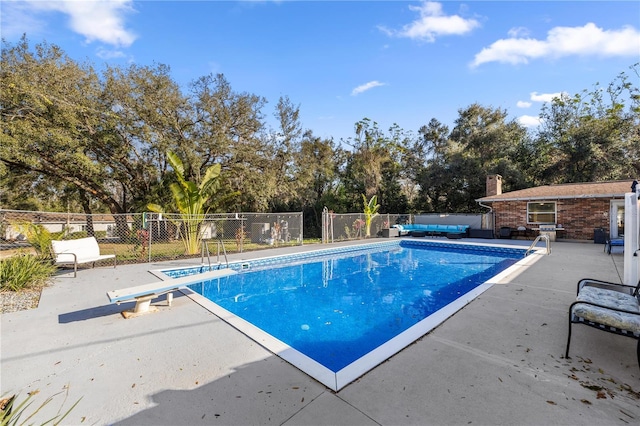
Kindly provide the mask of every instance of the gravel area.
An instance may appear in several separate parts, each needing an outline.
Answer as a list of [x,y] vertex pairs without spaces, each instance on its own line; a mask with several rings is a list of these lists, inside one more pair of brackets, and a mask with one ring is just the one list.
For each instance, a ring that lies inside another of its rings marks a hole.
[[41,296],[42,288],[36,289],[29,289],[18,292],[6,291],[0,292],[0,314],[2,314],[24,310],[33,309],[37,307]]

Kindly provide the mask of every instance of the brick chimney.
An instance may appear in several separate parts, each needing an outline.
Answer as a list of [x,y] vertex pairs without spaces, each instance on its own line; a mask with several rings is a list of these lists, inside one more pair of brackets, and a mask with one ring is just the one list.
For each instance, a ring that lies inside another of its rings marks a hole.
[[486,182],[486,196],[498,195],[502,194],[502,176],[498,174],[492,175],[487,175]]

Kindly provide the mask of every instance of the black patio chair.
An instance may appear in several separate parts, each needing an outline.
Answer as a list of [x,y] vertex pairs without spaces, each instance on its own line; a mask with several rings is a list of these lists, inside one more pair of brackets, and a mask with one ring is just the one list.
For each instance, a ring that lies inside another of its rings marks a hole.
[[569,310],[569,329],[565,357],[569,359],[569,351],[571,338],[572,324],[583,324],[603,331],[637,339],[637,354],[638,364],[640,368],[640,280],[637,286],[626,285],[593,279],[583,279],[578,282],[576,301],[571,304]]
[[506,239],[507,238],[511,239],[512,237],[512,228],[508,227],[501,227],[499,231],[499,237],[502,238]]

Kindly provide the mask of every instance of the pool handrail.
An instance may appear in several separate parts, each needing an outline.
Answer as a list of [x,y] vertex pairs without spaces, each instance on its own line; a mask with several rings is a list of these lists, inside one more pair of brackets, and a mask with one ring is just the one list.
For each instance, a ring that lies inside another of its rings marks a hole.
[[[209,241],[202,238],[201,257],[201,263],[204,264],[204,255],[206,250],[207,261],[208,261],[209,270],[211,270],[210,250],[208,245]],[[222,246],[223,253],[225,261],[227,268],[229,267],[229,263],[224,243],[220,237],[217,241],[217,261],[220,266],[220,247]]]
[[536,245],[539,241],[544,239],[546,242],[546,254],[549,255],[551,254],[550,240],[549,235],[545,234],[539,234],[534,240],[525,253],[525,258],[531,251],[535,250],[536,246]]

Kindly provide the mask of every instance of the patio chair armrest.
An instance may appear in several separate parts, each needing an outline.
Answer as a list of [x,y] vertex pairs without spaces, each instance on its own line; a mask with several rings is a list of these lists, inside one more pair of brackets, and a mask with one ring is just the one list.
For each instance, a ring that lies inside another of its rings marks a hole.
[[[59,263],[72,263],[77,264],[77,254],[70,252],[62,252],[64,253],[59,253],[55,254],[54,260]],[[60,259],[60,257],[64,257],[62,256],[69,256],[73,257],[71,262],[67,262]]]

